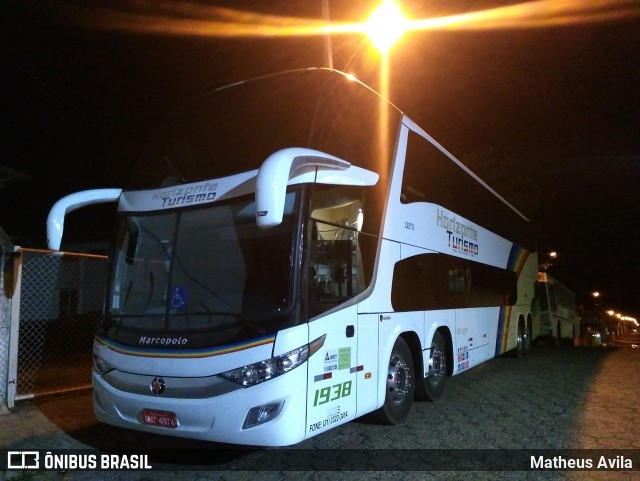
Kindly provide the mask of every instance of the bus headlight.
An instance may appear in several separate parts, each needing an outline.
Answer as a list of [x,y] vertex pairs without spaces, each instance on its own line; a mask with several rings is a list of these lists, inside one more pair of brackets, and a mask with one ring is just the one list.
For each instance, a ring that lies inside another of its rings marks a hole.
[[98,375],[103,375],[115,369],[115,367],[105,360],[101,353],[108,351],[104,346],[97,342],[94,342],[93,347],[93,367],[95,371]]
[[252,386],[276,377],[281,375],[294,369],[305,362],[308,358],[320,349],[324,343],[326,335],[324,335],[310,343],[278,356],[262,361],[230,370],[219,375],[228,380],[246,387]]
[[94,351],[93,356],[93,366],[95,371],[98,375],[102,375],[108,373],[116,368],[106,361]]

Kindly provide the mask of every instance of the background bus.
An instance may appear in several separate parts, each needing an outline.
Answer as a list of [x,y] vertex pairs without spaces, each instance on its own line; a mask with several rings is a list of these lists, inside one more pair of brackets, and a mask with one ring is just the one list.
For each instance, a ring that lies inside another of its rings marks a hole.
[[92,202],[115,201],[118,205],[117,225],[110,257],[111,271],[104,316],[94,342],[94,410],[99,421],[149,432],[240,444],[290,445],[373,411],[386,423],[404,422],[415,399],[435,400],[442,394],[446,379],[507,351],[524,355],[537,331],[531,314],[537,263],[527,219],[393,105],[348,75],[325,69],[302,69],[241,82],[205,94],[170,119],[152,147],[148,163],[138,167],[136,188],[93,191],[69,195],[54,206],[48,222],[50,247],[58,249],[65,212]]
[[580,337],[581,332],[580,325],[580,316],[574,293],[556,279],[546,272],[539,272],[536,284],[536,298],[539,302],[541,335],[548,335],[558,343],[562,342],[562,340],[574,339]]

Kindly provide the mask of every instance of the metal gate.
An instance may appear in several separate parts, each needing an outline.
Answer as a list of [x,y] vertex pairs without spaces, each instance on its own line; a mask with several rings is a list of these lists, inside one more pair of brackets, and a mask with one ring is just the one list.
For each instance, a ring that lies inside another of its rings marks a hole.
[[17,359],[15,363],[15,399],[19,400],[41,395],[64,392],[89,387],[91,382],[92,356],[92,343],[95,330],[103,308],[107,271],[107,258],[103,256],[20,249],[16,261],[17,265],[14,271],[18,277],[14,302],[19,302],[19,318],[18,325],[17,348]]

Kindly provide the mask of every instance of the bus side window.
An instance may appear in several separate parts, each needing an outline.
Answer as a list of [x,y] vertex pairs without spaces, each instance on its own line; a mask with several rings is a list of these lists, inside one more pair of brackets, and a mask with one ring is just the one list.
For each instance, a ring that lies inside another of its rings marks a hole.
[[310,244],[309,277],[309,313],[312,317],[328,310],[357,295],[365,289],[373,268],[377,242],[377,237],[362,231],[366,215],[363,188],[348,186],[321,186],[316,186],[312,199],[311,216],[313,224]]
[[316,315],[329,309],[352,297],[359,292],[359,286],[357,256],[357,239],[331,239],[341,228],[317,222],[318,235],[320,238],[313,241],[311,247],[310,267],[311,271],[310,294],[310,316]]
[[405,311],[428,310],[514,305],[517,300],[517,278],[514,272],[443,254],[433,252],[409,257],[396,263],[394,269],[391,300],[395,311]]

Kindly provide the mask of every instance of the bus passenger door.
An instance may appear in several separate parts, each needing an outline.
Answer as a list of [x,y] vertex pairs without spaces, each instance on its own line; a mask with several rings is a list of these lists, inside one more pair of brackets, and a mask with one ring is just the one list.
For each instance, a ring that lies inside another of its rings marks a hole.
[[352,252],[355,241],[335,234],[336,228],[325,224],[318,223],[318,232],[332,232],[324,238],[320,235],[312,244],[311,251],[309,294],[309,339],[313,340],[326,335],[324,343],[320,350],[308,359],[307,420],[307,437],[354,419],[356,410],[357,336],[357,304],[347,302],[355,295],[354,262]]
[[343,423],[355,417],[356,404],[356,378],[357,370],[356,361],[357,347],[355,341],[356,317],[356,306],[351,306],[345,309],[316,320],[309,324],[310,339],[315,339],[326,334],[326,338],[321,350],[309,358],[307,405],[307,436],[313,435]]

